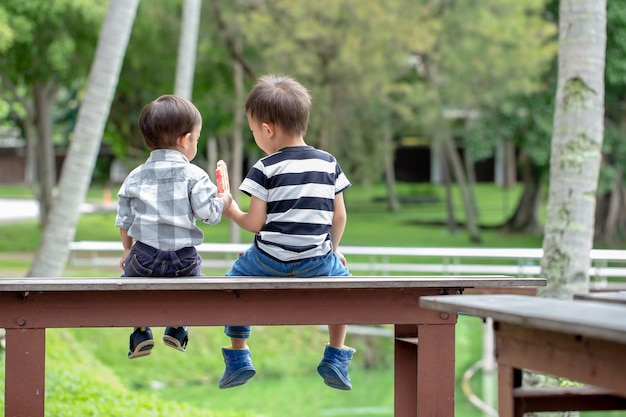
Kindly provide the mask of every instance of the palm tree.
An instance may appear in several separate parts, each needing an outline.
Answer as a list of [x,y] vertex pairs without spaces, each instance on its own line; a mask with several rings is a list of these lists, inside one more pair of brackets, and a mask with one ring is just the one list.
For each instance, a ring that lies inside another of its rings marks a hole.
[[73,240],[80,213],[79,208],[85,199],[98,153],[104,129],[118,81],[123,60],[138,6],[140,0],[111,0],[109,7],[99,38],[88,81],[86,93],[78,114],[74,137],[68,151],[59,182],[59,192],[53,203],[37,253],[28,275],[32,277],[57,277],[61,275],[69,254],[69,243]]
[[561,0],[559,10],[559,52],[558,77],[550,161],[550,188],[543,246],[542,273],[547,278],[548,286],[540,294],[558,298],[571,298],[574,292],[588,292],[590,254],[593,244],[594,218],[604,125],[604,82],[606,35],[606,0]]
[[201,0],[185,0],[183,8],[181,27],[181,35],[179,45],[174,93],[187,99],[191,100],[192,96],[198,38],[198,32],[201,10]]

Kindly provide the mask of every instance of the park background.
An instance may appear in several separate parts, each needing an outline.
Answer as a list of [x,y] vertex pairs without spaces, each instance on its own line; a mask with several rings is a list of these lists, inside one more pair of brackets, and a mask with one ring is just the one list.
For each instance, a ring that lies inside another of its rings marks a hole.
[[[142,1],[138,8],[102,135],[90,178],[76,178],[90,187],[83,197],[102,209],[94,214],[82,214],[71,234],[73,240],[117,240],[111,207],[121,176],[148,156],[135,122],[142,106],[159,95],[184,89],[178,81],[177,57],[193,50],[191,96],[203,115],[202,138],[196,163],[210,171],[218,157],[230,161],[233,184],[260,155],[245,125],[241,103],[255,77],[267,72],[290,73],[309,88],[315,101],[307,143],[334,152],[355,186],[346,193],[349,221],[343,245],[426,246],[540,247],[543,239],[557,71],[558,33],[558,1],[483,0],[480,8],[471,2],[447,1],[166,1]],[[255,354],[268,379],[234,393],[215,391],[214,382],[222,367],[218,352],[223,337],[218,329],[198,329],[197,350],[181,358],[160,350],[141,364],[125,360],[126,329],[52,331],[49,340],[49,415],[125,415],[134,408],[139,415],[284,415],[288,403],[305,415],[390,415],[392,388],[389,366],[391,344],[383,340],[354,337],[363,358],[355,362],[354,379],[362,378],[362,389],[344,396],[320,388],[307,372],[324,335],[316,329],[260,329]],[[62,222],[52,208],[69,191],[58,184],[88,87],[88,76],[109,2],[66,0],[24,2],[9,0],[0,5],[0,128],[2,135],[0,174],[3,195],[40,201],[40,219],[1,225],[2,276],[29,275],[46,230]],[[607,1],[604,139],[594,227],[594,247],[623,248],[623,155],[626,48],[626,5],[618,0]],[[457,375],[478,359],[480,326],[463,320],[458,339]],[[250,241],[249,236],[224,223],[205,231],[207,242]],[[200,3],[197,42],[184,46],[181,35],[192,22],[182,5]],[[264,398],[277,409],[269,414],[267,404],[248,410],[252,398]],[[65,270],[66,254],[58,259],[65,275],[91,273],[86,270]],[[475,415],[471,405],[456,414]],[[278,351],[294,351],[288,362]],[[305,379],[290,382],[290,375]]]

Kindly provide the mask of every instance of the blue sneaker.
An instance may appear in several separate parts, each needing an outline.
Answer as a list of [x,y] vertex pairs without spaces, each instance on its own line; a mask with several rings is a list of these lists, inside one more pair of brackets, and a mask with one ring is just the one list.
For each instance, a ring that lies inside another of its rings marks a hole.
[[355,349],[347,347],[341,349],[326,345],[326,346],[323,358],[317,368],[318,373],[322,376],[325,384],[333,388],[343,390],[351,390],[352,388],[351,382],[348,373],[348,367],[355,351]]
[[245,383],[257,373],[252,362],[249,348],[237,350],[229,348],[222,348],[224,360],[226,366],[225,371],[219,382],[219,388],[222,389],[230,388],[245,384]]
[[163,342],[168,346],[183,352],[186,351],[186,347],[188,342],[188,331],[187,327],[167,327],[164,334],[163,338]]
[[128,358],[131,359],[149,355],[154,345],[152,333],[150,327],[139,327],[134,330],[130,336]]

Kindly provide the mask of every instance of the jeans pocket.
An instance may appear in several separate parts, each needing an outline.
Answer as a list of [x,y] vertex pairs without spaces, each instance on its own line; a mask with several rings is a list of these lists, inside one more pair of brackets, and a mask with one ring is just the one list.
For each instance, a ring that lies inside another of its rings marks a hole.
[[188,265],[183,267],[183,268],[176,270],[174,276],[178,277],[185,276],[191,276],[200,275],[198,258],[196,258]]
[[153,273],[151,269],[144,267],[137,258],[137,254],[132,254],[129,259],[125,266],[124,274],[128,277],[151,277]]

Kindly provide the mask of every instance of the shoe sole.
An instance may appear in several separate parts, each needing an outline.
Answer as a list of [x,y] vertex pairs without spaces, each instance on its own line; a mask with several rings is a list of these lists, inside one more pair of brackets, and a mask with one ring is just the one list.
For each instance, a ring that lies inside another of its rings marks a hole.
[[351,390],[352,387],[349,381],[345,379],[339,370],[331,365],[324,364],[318,366],[317,370],[320,375],[323,379],[325,384],[333,388],[341,390]]
[[173,337],[168,335],[163,335],[163,340],[164,344],[170,347],[180,351],[185,352],[186,350],[186,346],[182,346],[179,341],[179,340]]
[[129,352],[128,357],[128,359],[132,359],[149,355],[151,351],[154,346],[154,344],[153,340],[146,340],[144,341],[139,343],[132,352]]
[[232,375],[228,381],[220,382],[219,387],[221,389],[225,389],[234,387],[239,386],[244,384],[256,374],[256,371],[253,369],[242,369]]

